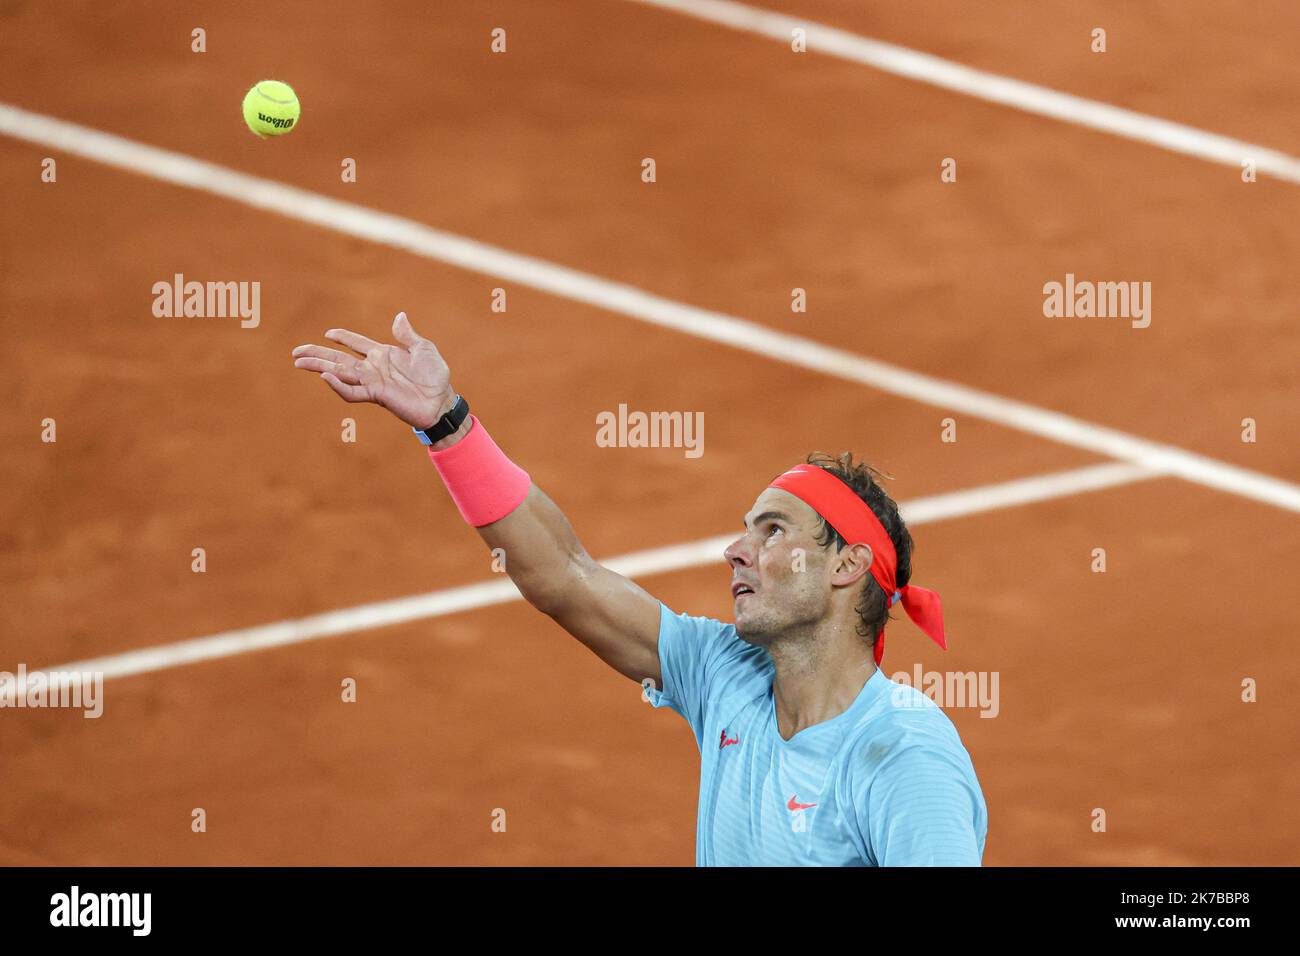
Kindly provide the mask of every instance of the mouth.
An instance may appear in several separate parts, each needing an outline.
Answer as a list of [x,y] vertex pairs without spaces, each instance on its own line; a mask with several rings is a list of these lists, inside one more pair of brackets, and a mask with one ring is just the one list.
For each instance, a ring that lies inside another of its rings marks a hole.
[[748,585],[741,582],[735,582],[730,589],[734,599],[738,600],[740,597],[754,593],[754,589]]

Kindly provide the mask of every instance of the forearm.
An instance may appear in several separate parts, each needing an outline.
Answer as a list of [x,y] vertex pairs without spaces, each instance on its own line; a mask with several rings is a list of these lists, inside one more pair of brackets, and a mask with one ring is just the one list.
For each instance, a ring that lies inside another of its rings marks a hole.
[[448,436],[446,446],[431,448],[430,454],[464,519],[476,529],[529,603],[556,621],[617,671],[639,682],[647,677],[659,681],[658,638],[661,604],[631,580],[595,562],[583,548],[561,509],[499,448],[476,419],[460,437]]
[[476,529],[529,603],[545,613],[554,614],[562,607],[566,597],[582,579],[584,570],[592,562],[566,517],[550,497],[533,483],[523,503],[503,519]]
[[[481,423],[468,416],[456,433],[430,446],[432,460],[443,474],[463,516],[475,527],[498,561],[530,604],[549,614],[558,608],[590,560],[561,509],[494,445]],[[499,474],[509,475],[499,489],[490,486]]]
[[[430,444],[429,455],[462,516],[505,561],[505,568],[529,602],[551,616],[619,671],[637,679],[657,675],[658,602],[630,580],[595,563],[578,542],[567,520],[551,499],[534,486],[527,472],[509,460],[472,414],[465,417],[454,432]],[[392,328],[398,346],[384,344],[347,329],[330,329],[324,336],[355,353],[308,343],[293,349],[294,366],[319,375],[344,401],[380,404],[408,426],[427,434],[459,404],[447,364],[431,341],[416,333],[404,311],[395,317]]]

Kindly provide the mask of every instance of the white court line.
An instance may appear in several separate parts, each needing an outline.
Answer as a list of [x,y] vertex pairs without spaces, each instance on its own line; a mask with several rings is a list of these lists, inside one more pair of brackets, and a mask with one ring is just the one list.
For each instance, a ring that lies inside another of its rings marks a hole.
[[[28,673],[29,680],[37,673],[51,676],[97,672],[107,679],[141,674],[344,634],[512,602],[522,597],[511,580],[503,578],[424,594],[363,605],[60,665]],[[1107,463],[921,498],[899,505],[909,527],[1129,484],[1158,477],[1158,473],[1128,463]],[[723,566],[722,550],[737,538],[737,532],[683,544],[638,551],[599,562],[626,577],[636,578],[707,565]],[[12,701],[16,688],[11,683],[0,691]]]
[[235,202],[497,278],[789,364],[851,381],[951,412],[963,414],[1299,513],[1300,485],[1018,401],[901,368],[736,317],[683,304],[626,285],[448,233],[405,218],[349,203],[1,103],[0,133],[163,181],[221,196]]
[[725,0],[630,0],[737,30],[756,34],[790,44],[794,28],[804,28],[809,52],[822,53],[972,97],[1240,169],[1243,159],[1254,159],[1257,172],[1300,184],[1300,159],[1269,147],[1230,138],[1200,129],[970,67],[922,52],[796,17]]

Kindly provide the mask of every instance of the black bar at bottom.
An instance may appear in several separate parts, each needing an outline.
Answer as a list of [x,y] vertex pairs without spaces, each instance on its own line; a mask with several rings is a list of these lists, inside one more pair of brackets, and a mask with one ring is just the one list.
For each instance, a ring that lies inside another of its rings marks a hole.
[[411,937],[446,939],[451,930],[479,944],[514,941],[538,946],[542,932],[557,946],[585,939],[608,944],[628,934],[652,944],[689,931],[694,944],[712,936],[725,940],[792,932],[812,945],[824,933],[890,927],[916,942],[950,939],[972,943],[1105,936],[1186,940],[1193,936],[1230,943],[1258,930],[1284,930],[1290,921],[1282,915],[1297,883],[1297,869],[1045,869],[907,870],[474,869],[29,868],[0,870],[0,922],[6,943],[35,937],[53,942],[102,943],[283,941],[335,945],[350,940],[371,944]]

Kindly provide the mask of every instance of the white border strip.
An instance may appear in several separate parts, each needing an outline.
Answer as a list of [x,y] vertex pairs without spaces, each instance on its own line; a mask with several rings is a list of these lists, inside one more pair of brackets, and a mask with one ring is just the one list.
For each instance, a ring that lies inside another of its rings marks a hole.
[[1277,150],[970,67],[943,58],[796,17],[725,0],[629,0],[741,31],[756,34],[790,44],[795,27],[806,30],[807,51],[822,53],[975,98],[1240,169],[1243,159],[1254,159],[1258,172],[1300,184],[1300,159]]
[[235,202],[497,278],[789,364],[848,380],[951,412],[963,414],[1244,497],[1300,513],[1300,485],[987,392],[910,371],[739,318],[679,303],[632,287],[444,232],[405,218],[342,201],[0,103],[0,133],[163,181],[227,198]]
[[[354,632],[447,615],[468,610],[513,602],[522,597],[511,580],[503,578],[419,595],[368,604],[131,651],[42,669],[47,681],[57,674],[101,673],[105,679],[136,675]],[[908,525],[914,526],[1109,488],[1158,477],[1156,472],[1123,463],[1107,463],[916,499],[899,506]],[[684,544],[634,552],[602,561],[603,565],[625,576],[637,578],[723,562],[722,551],[738,535],[730,533]],[[12,701],[14,689],[10,684],[7,695]]]

